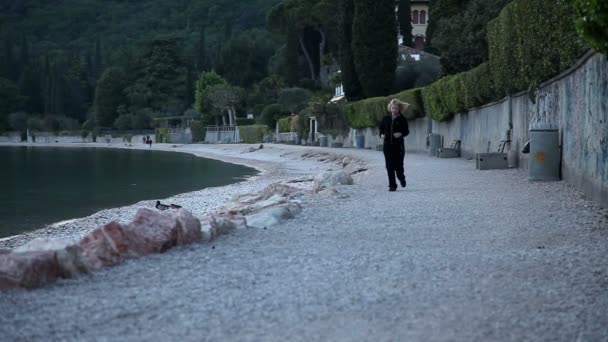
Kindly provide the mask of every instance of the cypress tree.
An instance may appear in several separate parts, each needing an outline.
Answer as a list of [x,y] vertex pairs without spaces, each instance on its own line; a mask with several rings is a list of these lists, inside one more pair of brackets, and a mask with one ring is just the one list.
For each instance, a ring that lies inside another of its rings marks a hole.
[[43,74],[44,90],[43,88],[44,114],[52,112],[52,99],[53,101],[52,92],[53,92],[52,88],[53,86],[52,81],[51,69],[50,58],[47,54],[45,57],[45,62]]
[[352,42],[353,57],[354,63],[365,97],[385,96],[389,93],[393,85],[397,61],[398,43],[394,0],[356,0],[354,4],[354,12]]
[[352,37],[352,23],[354,12],[354,5],[353,0],[340,0],[339,16],[339,58],[341,70],[341,78],[346,97],[350,101],[362,98],[362,92],[361,85],[358,78],[353,60],[353,52],[351,47]]
[[203,24],[200,28],[199,35],[199,39],[197,47],[196,56],[196,67],[199,73],[205,70],[206,70],[206,53],[205,48],[206,40],[205,31],[205,27]]
[[27,98],[26,103],[26,110],[31,113],[42,113],[44,110],[44,102],[42,96],[42,90],[40,86],[39,77],[39,71],[31,65],[24,69],[19,81],[19,87],[21,95]]
[[403,38],[403,45],[411,47],[413,46],[412,26],[411,21],[411,11],[410,0],[399,0],[398,11],[398,17],[399,29],[401,34]]
[[29,51],[29,45],[26,37],[24,32],[21,37],[20,50],[20,56],[19,60],[20,66],[20,70],[19,68],[20,75],[26,70],[29,64],[29,58],[30,60]]
[[18,69],[18,65],[14,55],[14,43],[11,35],[7,34],[4,38],[4,51],[2,63],[2,73],[0,76],[5,77],[15,82],[19,76]]
[[125,85],[124,71],[118,68],[110,67],[101,76],[97,85],[95,96],[95,112],[97,125],[101,127],[111,127],[118,115],[117,110],[118,106],[124,102],[123,90]]
[[99,79],[103,70],[102,52],[101,49],[101,40],[99,36],[97,36],[95,47],[95,54],[93,71],[93,75],[95,79]]

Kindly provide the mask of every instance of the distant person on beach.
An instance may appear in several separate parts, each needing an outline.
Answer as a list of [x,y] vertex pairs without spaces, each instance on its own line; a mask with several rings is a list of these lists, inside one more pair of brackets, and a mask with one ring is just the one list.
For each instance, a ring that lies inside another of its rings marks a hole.
[[150,148],[151,148],[152,144],[152,141],[150,137],[148,135],[146,138],[146,141]]
[[389,113],[383,118],[379,127],[380,136],[383,140],[383,150],[385,159],[385,163],[388,175],[389,185],[389,191],[396,191],[397,188],[396,179],[398,179],[402,187],[406,187],[406,180],[404,172],[404,160],[405,152],[404,139],[409,133],[409,126],[407,121],[403,114],[410,105],[397,99],[392,99],[388,105],[388,109]]
[[143,143],[146,144],[147,144],[147,137],[143,137]]

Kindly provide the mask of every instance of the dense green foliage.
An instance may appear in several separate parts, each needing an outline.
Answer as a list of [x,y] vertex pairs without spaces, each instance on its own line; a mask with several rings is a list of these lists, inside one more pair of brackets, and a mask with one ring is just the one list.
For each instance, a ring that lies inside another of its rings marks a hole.
[[399,31],[403,38],[403,45],[413,47],[413,40],[411,18],[411,9],[410,0],[399,0],[398,9],[398,17]]
[[291,59],[285,61],[287,65],[300,62],[293,54],[295,48],[298,53],[297,57],[302,56],[305,61],[308,73],[295,75],[291,74],[288,78],[289,84],[293,85],[293,78],[307,78],[317,85],[321,68],[326,62],[325,56],[330,55],[336,51],[335,33],[337,24],[336,12],[339,4],[334,0],[283,0],[269,12],[268,19],[269,28],[286,36],[287,54]]
[[538,0],[534,1],[516,0],[504,8],[499,16],[488,25],[489,52],[491,73],[499,96],[503,96],[521,90],[535,90],[541,82],[550,78],[569,68],[584,53],[584,46],[575,29],[572,3],[568,0]]
[[577,19],[576,22],[576,26],[578,31],[589,45],[601,53],[608,54],[608,3],[604,0],[574,0],[574,7]]
[[353,60],[352,37],[352,19],[354,15],[354,4],[353,0],[340,0],[339,15],[339,51],[339,61],[341,68],[341,79],[344,89],[346,97],[349,101],[357,100],[363,97],[362,90]]
[[353,59],[357,74],[363,90],[363,94],[367,97],[383,96],[389,94],[392,89],[397,58],[397,28],[395,16],[394,0],[355,0],[352,34],[352,43]]
[[296,114],[308,106],[308,103],[312,96],[312,92],[302,88],[287,88],[280,91],[277,101],[282,107],[288,110],[293,114]]
[[512,0],[432,0],[430,4],[429,23],[427,31],[427,51],[440,55],[444,74],[453,74],[468,70],[488,60],[488,46],[486,30],[487,23],[498,15],[499,11]]
[[240,34],[229,40],[222,49],[217,67],[217,72],[222,75],[231,84],[243,87],[249,87],[267,76],[267,61],[275,52],[277,45],[273,40],[274,39],[268,32],[260,30],[252,30]]
[[16,110],[21,106],[24,101],[24,98],[20,96],[18,87],[15,83],[8,79],[0,78],[0,131],[6,129],[8,125],[7,122],[8,114]]
[[292,130],[291,122],[292,116],[287,116],[289,117],[280,118],[282,119],[277,120],[279,128],[279,132],[291,132]]
[[441,76],[441,65],[438,57],[428,54],[424,54],[419,61],[411,60],[401,61],[398,66],[395,72],[395,78],[393,92],[397,92],[414,88],[424,87],[438,80]]
[[[29,117],[46,116],[67,116],[83,122],[93,116],[95,87],[104,70],[110,67],[118,67],[124,70],[124,111],[134,115],[143,110],[151,111],[154,116],[181,115],[193,102],[195,77],[199,72],[215,68],[222,71],[232,81],[233,75],[242,75],[236,82],[249,84],[265,77],[267,73],[266,59],[274,53],[276,39],[270,37],[264,28],[267,12],[281,0],[261,0],[238,2],[223,0],[185,0],[169,1],[153,0],[131,1],[71,0],[46,2],[35,0],[5,1],[0,6],[0,76],[9,79],[18,85],[21,97],[26,101],[18,108],[27,112]],[[171,53],[153,50],[148,52],[149,42],[165,41],[174,44]],[[226,57],[248,58],[236,64]],[[232,32],[241,32],[232,39]],[[243,51],[254,54],[241,55]]]
[[585,50],[575,30],[571,4],[566,0],[540,0],[534,1],[516,0],[505,7],[497,18],[488,24],[489,62],[463,73],[447,76],[427,87],[423,91],[423,97],[428,116],[439,121],[449,120],[454,114],[482,105],[522,90],[535,91],[541,82],[549,79],[573,65]]
[[124,71],[118,68],[113,67],[105,70],[97,86],[95,96],[95,111],[97,124],[102,127],[111,127],[118,115],[117,110],[119,105],[124,104],[124,99],[123,90],[126,84],[126,81]]
[[189,105],[186,101],[188,88],[187,83],[187,70],[185,61],[175,40],[155,40],[147,43],[144,47],[142,52],[128,72],[129,76],[128,85],[124,90],[130,109],[134,111],[143,108],[148,108],[160,114],[155,116],[173,116],[180,115]]
[[388,112],[387,105],[394,98],[410,104],[409,108],[404,114],[407,119],[414,119],[418,117],[424,117],[424,109],[420,89],[412,89],[385,97],[380,97],[370,98],[352,103],[348,103],[343,106],[344,114],[349,127],[359,129],[357,128],[377,127],[382,119]]
[[264,125],[249,125],[247,126],[240,126],[239,131],[241,142],[246,143],[259,143],[263,141],[264,136],[270,132],[268,126]]

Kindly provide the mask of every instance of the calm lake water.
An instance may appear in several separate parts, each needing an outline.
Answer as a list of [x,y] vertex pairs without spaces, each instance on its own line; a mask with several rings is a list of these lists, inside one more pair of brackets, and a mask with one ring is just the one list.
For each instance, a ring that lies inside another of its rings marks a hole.
[[193,156],[189,154],[148,150],[127,150],[96,148],[11,147],[0,147],[0,237],[10,236],[60,221],[89,215],[103,209],[132,204],[142,200],[151,200],[162,199],[176,194],[235,183],[257,173],[254,169]]

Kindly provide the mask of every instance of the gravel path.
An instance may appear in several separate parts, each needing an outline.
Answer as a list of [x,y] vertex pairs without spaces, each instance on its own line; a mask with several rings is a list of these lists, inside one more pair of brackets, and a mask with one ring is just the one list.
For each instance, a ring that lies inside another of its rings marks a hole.
[[[35,291],[0,291],[0,340],[5,341],[324,341],[606,341],[608,337],[608,213],[563,183],[529,183],[521,170],[476,171],[472,161],[436,159],[421,155],[406,156],[408,187],[389,194],[381,153],[373,151],[326,149],[350,154],[366,160],[370,169],[354,186],[339,187],[339,196],[307,196],[302,213],[284,225],[263,229],[250,229],[223,236],[211,243],[175,248],[166,253],[138,259],[79,279],[65,280]],[[310,172],[327,167],[322,163],[299,164],[293,160],[279,165],[296,170],[310,166]],[[286,151],[303,152],[303,148],[283,146]]]

